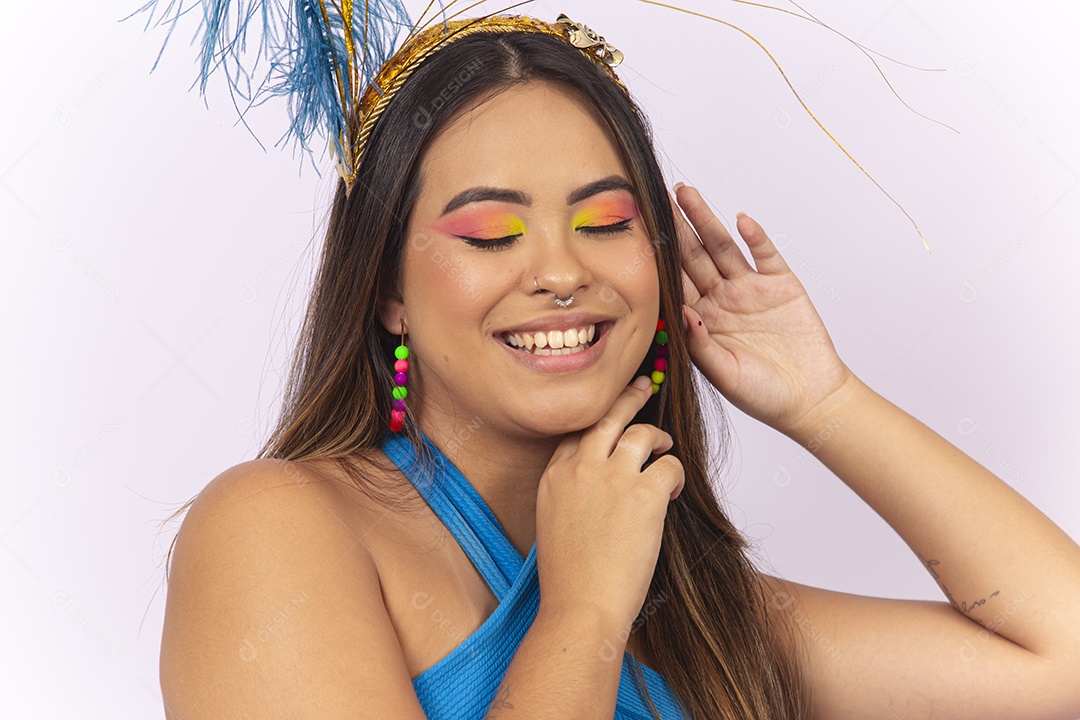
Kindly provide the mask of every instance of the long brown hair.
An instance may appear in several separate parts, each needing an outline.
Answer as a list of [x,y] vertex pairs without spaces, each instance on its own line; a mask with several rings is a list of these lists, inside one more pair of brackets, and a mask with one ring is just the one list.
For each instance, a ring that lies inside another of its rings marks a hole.
[[[796,662],[770,626],[766,600],[744,538],[721,509],[710,483],[710,460],[701,401],[708,400],[719,410],[714,389],[695,377],[681,321],[682,295],[679,252],[673,215],[646,118],[639,108],[595,63],[564,41],[537,33],[479,33],[451,43],[428,58],[394,96],[370,136],[352,189],[339,182],[317,276],[298,344],[280,418],[259,456],[294,461],[312,459],[334,460],[359,488],[387,503],[390,489],[377,487],[357,461],[376,462],[388,428],[392,379],[388,361],[398,340],[379,324],[377,309],[398,285],[410,212],[419,191],[417,169],[424,150],[456,109],[520,83],[546,81],[570,88],[595,107],[618,147],[652,241],[658,266],[661,316],[669,319],[668,379],[635,421],[652,423],[670,433],[685,471],[685,490],[668,508],[659,558],[643,609],[634,624],[662,674],[690,717],[754,719],[801,718],[803,698]],[[727,438],[721,410],[721,431],[711,447],[720,448]],[[406,433],[421,452],[423,445],[410,423]],[[635,680],[642,685],[641,671],[635,663]]]

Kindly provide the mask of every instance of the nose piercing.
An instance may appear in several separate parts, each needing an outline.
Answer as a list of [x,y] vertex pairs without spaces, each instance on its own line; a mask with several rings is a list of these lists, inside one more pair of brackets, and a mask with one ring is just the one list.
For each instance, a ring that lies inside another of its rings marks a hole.
[[[574,295],[572,294],[565,300],[559,298],[556,292],[552,292],[555,304],[561,308],[566,308],[570,306],[574,299]],[[539,292],[540,290],[536,276],[534,276],[534,285]]]

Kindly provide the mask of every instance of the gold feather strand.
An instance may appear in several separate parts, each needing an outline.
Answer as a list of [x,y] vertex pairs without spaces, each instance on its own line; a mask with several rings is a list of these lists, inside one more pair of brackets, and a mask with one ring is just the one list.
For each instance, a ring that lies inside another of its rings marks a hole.
[[638,0],[642,2],[658,6],[710,20],[727,26],[741,33],[750,39],[763,50],[774,64],[793,93],[804,109],[819,127],[841,150],[870,180],[878,189],[896,205],[912,224],[928,253],[931,252],[926,240],[914,219],[892,195],[887,192],[825,127],[816,117],[799,94],[776,59],[766,47],[760,41],[747,31],[727,21],[708,15],[687,9],[652,0]]
[[900,96],[898,92],[888,79],[883,70],[871,54],[876,55],[892,62],[915,70],[931,72],[944,72],[945,68],[923,68],[908,64],[866,47],[838,30],[826,24],[793,0],[788,1],[807,15],[800,15],[787,9],[747,0],[729,0],[737,3],[777,11],[798,18],[810,21],[838,35],[859,49],[875,67],[890,90],[899,101],[913,113],[929,121],[940,125],[960,135],[959,130],[945,123],[930,117],[916,110]]

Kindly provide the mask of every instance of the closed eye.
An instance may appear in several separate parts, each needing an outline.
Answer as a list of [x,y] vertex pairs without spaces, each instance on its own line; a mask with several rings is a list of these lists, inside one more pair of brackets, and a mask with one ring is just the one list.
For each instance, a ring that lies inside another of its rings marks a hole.
[[[470,245],[481,249],[496,250],[508,247],[521,237],[521,233],[497,238],[479,238],[467,236],[456,236]],[[602,226],[579,226],[578,231],[590,236],[607,235],[633,230],[632,217],[620,222]]]
[[521,237],[520,233],[499,238],[488,239],[463,236],[456,236],[463,240],[470,245],[481,249],[494,250],[502,249],[510,246],[517,238]]
[[627,219],[613,224],[602,226],[583,226],[578,228],[579,231],[589,235],[606,235],[631,230],[633,227],[632,222],[632,218]]

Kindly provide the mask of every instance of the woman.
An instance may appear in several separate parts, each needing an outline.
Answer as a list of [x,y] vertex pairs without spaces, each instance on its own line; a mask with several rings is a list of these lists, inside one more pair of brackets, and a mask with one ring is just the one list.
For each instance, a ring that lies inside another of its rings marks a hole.
[[[746,215],[737,220],[752,266],[692,187],[667,194],[642,115],[606,68],[556,34],[522,29],[471,34],[431,53],[395,92],[364,142],[355,173],[343,173],[282,419],[259,459],[230,469],[210,483],[192,505],[175,543],[160,672],[169,717],[396,717],[1067,718],[1080,714],[1080,624],[1071,601],[1080,590],[1080,548],[1007,485],[861,382],[842,362],[807,295],[761,227]],[[707,440],[691,365],[733,405],[806,446],[894,527],[941,585],[948,604],[855,597],[800,585],[758,572],[711,490]]]

